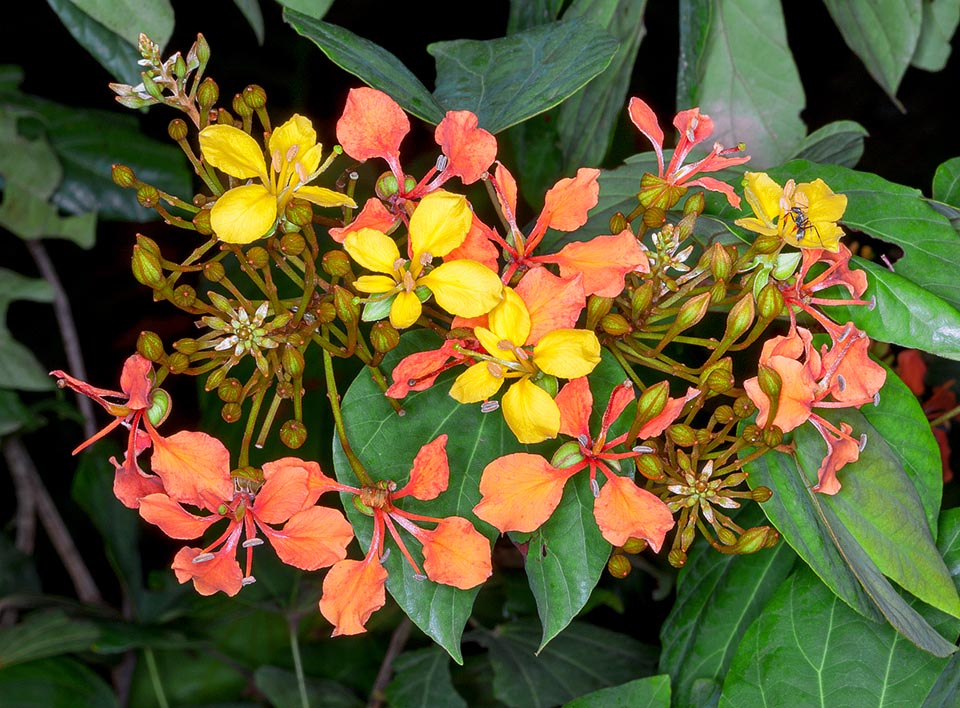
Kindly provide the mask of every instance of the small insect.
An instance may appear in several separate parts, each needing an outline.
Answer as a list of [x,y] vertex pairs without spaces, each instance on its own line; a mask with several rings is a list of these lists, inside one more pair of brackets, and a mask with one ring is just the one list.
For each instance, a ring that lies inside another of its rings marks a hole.
[[[810,240],[815,236],[817,244],[822,246],[823,242],[818,229],[809,218],[802,208],[798,206],[793,206],[786,213],[787,216],[791,217],[794,223],[795,233],[793,237],[796,241],[798,245],[807,245]],[[808,242],[804,241],[808,238]]]

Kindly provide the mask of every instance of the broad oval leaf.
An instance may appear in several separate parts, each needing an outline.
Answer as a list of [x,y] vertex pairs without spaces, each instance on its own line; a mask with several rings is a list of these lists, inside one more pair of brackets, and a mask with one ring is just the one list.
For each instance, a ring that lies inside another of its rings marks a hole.
[[563,708],[623,708],[627,705],[631,708],[669,708],[671,704],[671,690],[670,677],[665,675],[659,675],[631,681],[621,685],[598,690],[584,695],[565,704]]
[[868,134],[865,128],[856,122],[844,120],[830,123],[818,129],[804,138],[793,157],[819,163],[840,165],[852,168],[856,166],[864,152],[864,142]]
[[560,104],[608,67],[620,44],[598,25],[582,17],[543,25],[506,37],[487,41],[461,40],[431,43],[427,49],[437,62],[436,100],[447,110],[470,110],[478,116],[480,126],[495,134]]
[[960,207],[960,157],[954,157],[944,162],[938,166],[935,172],[932,187],[932,199],[956,207]]
[[450,668],[450,657],[438,647],[430,647],[425,649],[404,652],[397,657],[394,663],[395,675],[384,691],[391,707],[398,708],[416,708],[424,706],[443,706],[447,708],[467,708],[467,703],[455,690],[451,679]]
[[951,53],[951,42],[960,21],[960,2],[956,0],[932,0],[922,3],[922,20],[919,39],[911,61],[911,66],[932,72],[940,71],[945,68]]
[[73,37],[117,81],[134,87],[141,82],[140,67],[137,62],[142,58],[137,48],[136,38],[132,41],[109,29],[81,9],[71,0],[47,0],[50,6]]
[[74,5],[93,19],[131,44],[136,47],[141,33],[145,34],[163,49],[171,37],[174,29],[174,11],[169,0],[155,0],[147,4],[134,0],[70,0]]

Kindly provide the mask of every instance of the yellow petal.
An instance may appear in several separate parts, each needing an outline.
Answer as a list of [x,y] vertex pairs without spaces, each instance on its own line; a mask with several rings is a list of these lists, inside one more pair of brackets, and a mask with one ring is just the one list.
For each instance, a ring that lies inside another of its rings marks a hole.
[[751,217],[747,218],[737,219],[733,222],[738,226],[763,235],[778,235],[779,231],[777,227],[773,226],[768,226],[758,219]]
[[780,214],[780,200],[784,189],[764,172],[746,172],[744,182],[744,195],[754,213],[766,227],[773,227]]
[[503,382],[503,378],[494,376],[487,362],[481,361],[471,366],[456,379],[448,394],[460,403],[476,403],[487,399],[496,394]]
[[365,275],[357,278],[353,285],[362,292],[371,293],[384,293],[394,289],[397,285],[396,281],[391,277],[384,275]]
[[322,207],[335,207],[344,206],[352,208],[357,208],[355,201],[346,195],[329,189],[313,186],[302,186],[294,192],[295,196]]
[[577,329],[561,329],[550,332],[540,339],[533,351],[533,361],[541,371],[558,377],[571,379],[588,375],[600,361],[600,342],[592,331]]
[[560,413],[558,405],[547,392],[524,377],[512,385],[502,397],[502,406],[504,419],[519,441],[524,444],[535,444],[547,439],[556,437],[560,427]]
[[242,186],[229,190],[218,198],[211,211],[210,217],[211,227],[220,240],[229,243],[243,244],[250,243],[269,234],[273,229],[277,216],[277,198],[261,185],[255,184]]
[[474,328],[474,334],[489,354],[499,359],[509,361],[517,361],[512,347],[504,349],[499,346],[504,339],[486,328],[478,326]]
[[410,219],[409,235],[415,262],[420,254],[428,253],[435,257],[444,256],[462,244],[471,226],[472,220],[472,212],[465,197],[442,190],[438,190],[428,194],[422,198]]
[[488,312],[500,302],[503,289],[499,276],[487,267],[474,261],[464,259],[451,261],[442,264],[428,274],[417,281],[418,285],[425,285],[431,290],[438,305],[451,314],[466,317],[476,317]]
[[224,124],[215,124],[202,129],[199,134],[199,142],[202,155],[207,163],[231,176],[241,179],[260,178],[266,185],[269,181],[262,148],[252,137],[240,129]]
[[807,197],[809,204],[806,217],[813,222],[835,222],[841,220],[847,205],[847,199],[846,195],[834,193],[824,181],[818,178],[812,182],[799,184],[796,192],[801,192]]
[[344,240],[343,246],[353,260],[368,270],[393,275],[395,270],[394,265],[400,257],[399,251],[394,241],[383,233],[369,228],[362,228],[357,231],[349,233]]
[[414,292],[400,291],[392,303],[389,318],[392,325],[398,329],[402,329],[412,326],[420,316],[422,309],[422,304]]
[[[274,130],[269,139],[269,148],[271,155],[278,150],[282,161],[287,161],[291,148],[296,147],[292,162],[303,161],[308,151],[317,146],[316,133],[310,120],[298,114],[294,114],[290,119]],[[316,165],[306,173],[309,173],[316,169]]]
[[525,345],[531,330],[531,321],[529,313],[525,304],[518,294],[511,288],[505,287],[503,291],[503,300],[488,314],[488,328],[500,339],[506,339],[519,346]]

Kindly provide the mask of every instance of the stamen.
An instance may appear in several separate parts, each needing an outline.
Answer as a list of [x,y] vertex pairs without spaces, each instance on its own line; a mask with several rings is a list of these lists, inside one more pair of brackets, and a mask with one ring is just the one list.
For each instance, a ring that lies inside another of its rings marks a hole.
[[211,560],[215,558],[215,554],[207,552],[199,554],[192,559],[192,563],[196,564],[206,562]]
[[497,342],[497,348],[506,351],[510,351],[514,349],[514,346],[512,342],[506,339],[503,339]]
[[256,582],[256,578],[253,575],[245,577],[241,580],[241,586],[248,586],[253,584]]
[[386,548],[388,549],[384,550],[380,558],[380,560],[381,564],[386,563],[387,560],[390,556],[392,549],[393,548]]
[[275,172],[280,172],[282,164],[282,160],[281,155],[279,149],[274,149],[271,154],[271,159],[272,167]]
[[875,407],[880,405],[880,394],[878,390],[874,395],[873,399],[873,403]]
[[893,265],[888,258],[886,254],[881,254],[880,258],[881,260],[891,272],[896,272]]
[[851,326],[846,326],[837,338],[837,343],[842,343],[850,334],[852,330]]
[[292,163],[294,160],[299,150],[299,144],[292,144],[286,153],[285,158],[288,163]]
[[445,154],[441,154],[436,161],[436,170],[439,172],[443,172],[446,168],[448,164],[448,158]]
[[861,453],[864,449],[867,442],[867,437],[866,433],[862,433],[859,441],[858,448]]
[[836,378],[837,385],[840,393],[844,392],[846,388],[846,382],[844,377],[842,374],[838,374]]
[[306,173],[305,169],[302,163],[298,162],[294,165],[294,169],[298,177],[300,184],[304,184],[308,181],[310,176]]
[[483,413],[488,413],[493,412],[499,409],[499,402],[495,400],[489,400],[481,403],[480,410]]
[[417,581],[424,581],[428,579],[426,575],[418,573],[414,573],[412,576],[413,579]]
[[263,545],[264,541],[260,538],[255,537],[246,540],[240,545],[244,548],[248,548]]
[[518,360],[522,362],[528,361],[530,359],[530,355],[527,351],[519,347],[515,349],[515,354]]
[[420,255],[419,260],[422,265],[427,266],[432,265],[433,257],[431,253],[426,251]]
[[400,270],[403,266],[406,260],[402,258],[398,258],[392,265],[393,269],[396,270]]
[[872,311],[875,309],[877,301],[876,300],[876,296],[872,295],[869,302],[868,306],[868,310]]
[[495,378],[499,379],[503,377],[503,369],[498,363],[491,361],[486,362],[486,363],[489,374]]
[[599,483],[597,482],[596,478],[590,479],[590,485],[592,493],[595,498],[598,498],[600,493]]
[[577,440],[582,446],[586,447],[589,443],[589,439],[588,435],[584,434],[577,435]]
[[654,448],[649,446],[643,445],[638,445],[632,448],[632,452],[640,454],[645,454],[654,452]]

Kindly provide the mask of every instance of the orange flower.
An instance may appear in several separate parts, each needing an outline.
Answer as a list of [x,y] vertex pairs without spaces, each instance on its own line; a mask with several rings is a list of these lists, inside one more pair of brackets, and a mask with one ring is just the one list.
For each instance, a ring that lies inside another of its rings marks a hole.
[[[510,531],[531,532],[547,521],[559,503],[567,480],[585,467],[590,469],[590,484],[596,498],[594,514],[603,537],[613,545],[621,546],[630,538],[644,538],[655,551],[659,550],[666,534],[674,525],[673,517],[665,503],[653,494],[637,486],[633,480],[619,474],[621,460],[633,458],[649,449],[640,447],[624,452],[613,452],[626,441],[627,433],[608,439],[609,428],[636,396],[629,380],[614,389],[602,417],[600,432],[596,439],[590,436],[588,424],[593,401],[587,378],[581,377],[570,381],[558,394],[556,400],[561,412],[561,432],[577,439],[559,448],[552,464],[540,456],[527,453],[515,453],[493,460],[483,471],[479,488],[483,499],[473,508],[476,515],[505,533]],[[658,436],[680,413],[684,404],[700,392],[693,388],[682,398],[669,400],[663,410],[641,428],[639,438]],[[597,480],[598,471],[603,473],[606,481],[602,488]]]
[[[257,534],[258,529],[270,542],[282,562],[304,570],[314,570],[328,566],[346,557],[346,547],[353,537],[352,527],[338,510],[314,505],[320,495],[331,488],[317,463],[288,457],[264,464],[261,472],[250,467],[230,471],[228,451],[217,439],[200,432],[181,432],[169,438],[154,437],[153,468],[164,482],[164,492],[147,495],[140,500],[140,515],[173,539],[197,539],[212,525],[226,518],[229,523],[223,534],[204,548],[184,547],[177,553],[172,566],[180,583],[192,580],[199,594],[209,595],[221,590],[232,597],[244,586],[255,581],[252,572],[252,550],[264,542]],[[236,555],[239,545],[246,550],[245,572],[241,571]],[[197,516],[182,505],[187,503],[210,513]]]
[[[356,495],[359,508],[373,518],[373,536],[364,561],[342,560],[332,567],[323,582],[323,595],[319,604],[321,614],[334,625],[333,636],[362,633],[369,617],[385,603],[384,588],[388,574],[382,566],[385,535],[389,532],[403,555],[420,577],[424,574],[401,539],[397,527],[402,527],[422,544],[425,576],[435,582],[466,590],[483,583],[492,573],[489,542],[463,517],[434,518],[411,513],[396,506],[395,502],[407,496],[423,501],[435,499],[448,488],[449,468],[445,447],[448,436],[442,435],[421,448],[414,461],[408,482],[399,490],[395,482],[386,480],[359,489],[327,480],[327,488]],[[414,522],[436,523],[433,531],[422,528]]]

